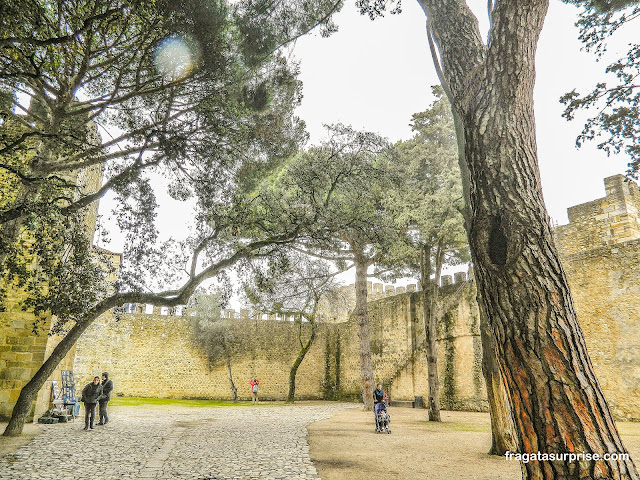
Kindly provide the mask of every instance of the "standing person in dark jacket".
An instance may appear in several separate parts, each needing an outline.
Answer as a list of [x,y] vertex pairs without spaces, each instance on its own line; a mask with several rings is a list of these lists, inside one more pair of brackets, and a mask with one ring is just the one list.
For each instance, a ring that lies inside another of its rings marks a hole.
[[[384,392],[380,383],[376,384],[376,388],[373,393],[374,405],[374,411],[376,415],[380,409],[384,406]],[[377,406],[380,405],[382,406]]]
[[107,405],[110,400],[110,396],[113,389],[113,382],[109,379],[109,375],[107,372],[103,372],[102,375],[102,383],[101,383],[103,390],[101,397],[99,399],[99,421],[98,425],[103,425],[107,424],[109,420],[107,412]]
[[91,383],[88,384],[83,388],[81,400],[84,404],[85,410],[85,424],[84,431],[89,428],[94,429],[95,410],[97,402],[103,391],[103,387],[100,383],[100,378],[96,376]]

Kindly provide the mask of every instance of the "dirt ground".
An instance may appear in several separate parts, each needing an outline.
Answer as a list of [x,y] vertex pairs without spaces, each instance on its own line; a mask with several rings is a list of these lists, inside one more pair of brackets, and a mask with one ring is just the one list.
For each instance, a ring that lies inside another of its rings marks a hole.
[[[490,422],[488,413],[442,411],[442,424],[426,422],[426,409],[390,408],[392,434],[388,435],[374,433],[373,414],[357,408],[341,412],[329,419],[314,423],[309,426],[309,441],[311,458],[322,480],[369,480],[375,477],[391,479],[464,480],[519,480],[521,475],[519,462],[485,454],[490,446]],[[633,458],[640,459],[640,423],[620,422],[618,427],[626,447]]]
[[0,456],[1,457],[6,454],[15,452],[20,447],[27,444],[37,435],[43,431],[38,424],[29,423],[25,424],[22,435],[15,437],[7,437],[1,436],[1,434],[5,429],[8,423],[4,422],[0,422]]
[[[441,424],[426,422],[426,409],[390,408],[392,434],[374,434],[373,413],[363,411],[358,407],[339,412],[329,419],[313,423],[308,427],[311,458],[322,480],[370,480],[374,474],[390,479],[412,478],[430,480],[519,480],[521,476],[519,462],[486,454],[490,444],[490,424],[489,415],[485,413],[443,411]],[[618,422],[617,426],[628,451],[635,460],[640,459],[640,422]],[[32,440],[42,429],[36,424],[26,424],[23,435],[16,437],[0,437],[0,456],[11,453]],[[146,406],[160,411],[177,407],[163,406]],[[114,415],[119,409],[130,410],[128,406],[114,407]],[[0,423],[1,434],[7,423]]]

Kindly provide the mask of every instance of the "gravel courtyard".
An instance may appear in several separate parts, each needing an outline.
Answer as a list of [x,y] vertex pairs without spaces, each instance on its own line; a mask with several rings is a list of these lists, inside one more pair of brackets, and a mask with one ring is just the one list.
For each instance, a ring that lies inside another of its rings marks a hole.
[[[98,478],[105,480],[127,479],[233,480],[367,480],[380,475],[390,479],[451,480],[520,480],[520,463],[485,454],[490,444],[489,416],[485,413],[459,412],[442,412],[444,422],[437,424],[426,422],[426,411],[391,407],[392,435],[374,434],[372,413],[362,411],[360,404],[304,402],[292,406],[266,404],[255,407],[246,406],[224,407],[169,405],[145,405],[110,408],[111,422],[106,426],[83,432],[82,418],[70,424],[30,426],[30,432],[44,430],[38,436],[19,439],[31,442],[4,455],[0,454],[0,480],[82,480]],[[640,423],[619,422],[618,427],[632,458],[640,458]],[[6,437],[0,437],[0,447],[11,447]]]
[[140,406],[136,407],[113,407],[110,412],[110,422],[105,426],[96,426],[94,430],[83,431],[83,418],[78,418],[74,423],[55,425],[42,425],[44,432],[27,445],[0,459],[0,480],[71,480],[95,478],[144,480],[155,479],[205,480],[216,479],[308,480],[319,478],[311,462],[306,438],[308,424],[330,416],[354,405],[325,403],[287,406],[229,407]]

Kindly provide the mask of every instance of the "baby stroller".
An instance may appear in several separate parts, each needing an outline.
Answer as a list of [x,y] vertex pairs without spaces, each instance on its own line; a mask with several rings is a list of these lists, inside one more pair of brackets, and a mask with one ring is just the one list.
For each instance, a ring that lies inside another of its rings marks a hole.
[[389,425],[390,423],[390,417],[387,411],[386,403],[381,403],[375,404],[375,412],[376,434],[385,432],[388,434],[392,433]]

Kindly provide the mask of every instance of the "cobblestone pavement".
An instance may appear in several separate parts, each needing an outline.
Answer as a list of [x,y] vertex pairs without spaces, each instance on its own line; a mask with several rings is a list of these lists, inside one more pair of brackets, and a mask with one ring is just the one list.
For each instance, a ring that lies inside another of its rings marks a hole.
[[306,425],[318,420],[328,418],[339,410],[353,408],[354,404],[327,403],[312,405],[242,407],[167,407],[143,406],[112,409],[110,421],[106,426],[96,426],[94,430],[83,431],[82,417],[73,423],[58,425],[43,425],[45,431],[30,443],[13,453],[0,458],[0,480],[66,480],[121,479],[144,480],[156,479],[177,480],[252,479],[271,480],[310,480],[319,478],[310,460]]

